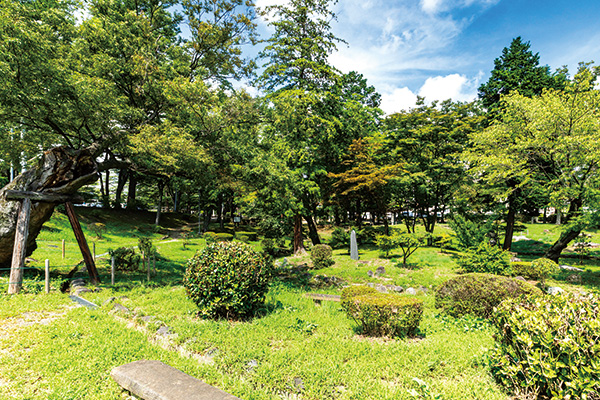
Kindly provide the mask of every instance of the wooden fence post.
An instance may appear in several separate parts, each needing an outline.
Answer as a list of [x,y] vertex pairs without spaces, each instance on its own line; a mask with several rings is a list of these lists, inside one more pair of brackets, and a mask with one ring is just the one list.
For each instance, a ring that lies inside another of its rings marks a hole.
[[28,235],[31,204],[31,200],[28,198],[24,198],[22,202],[18,215],[13,252],[10,277],[9,279],[8,294],[15,294],[19,293],[22,286],[25,256],[26,252]]
[[50,278],[49,261],[47,258],[45,261],[45,292],[48,294],[50,291]]
[[115,282],[115,259],[113,255],[111,258],[111,285],[114,286]]
[[64,261],[65,257],[65,241],[66,240],[62,239],[62,258]]

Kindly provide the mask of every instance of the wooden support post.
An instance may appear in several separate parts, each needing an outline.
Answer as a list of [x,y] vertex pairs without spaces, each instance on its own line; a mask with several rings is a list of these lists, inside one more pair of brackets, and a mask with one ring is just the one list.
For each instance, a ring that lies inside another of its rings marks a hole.
[[18,215],[18,219],[15,234],[15,239],[14,243],[10,277],[9,279],[8,294],[15,294],[19,293],[22,286],[23,275],[25,258],[27,243],[31,205],[31,200],[28,198],[24,198],[22,202]]
[[62,239],[62,258],[64,261],[65,257],[65,241],[66,240]]
[[111,285],[114,286],[115,282],[115,259],[114,257],[115,256],[111,257]]
[[93,247],[92,245],[93,249],[92,251],[93,253],[93,258],[95,262],[96,256],[96,245],[94,241],[93,243]]
[[74,210],[73,204],[70,202],[66,202],[65,206],[69,220],[79,246],[91,280],[91,283],[95,285],[99,284],[100,282],[94,259],[93,259],[81,227]]
[[157,255],[153,254],[153,272],[156,277],[156,256]]
[[49,261],[47,258],[45,261],[45,292],[48,294],[50,291],[50,276],[49,265]]

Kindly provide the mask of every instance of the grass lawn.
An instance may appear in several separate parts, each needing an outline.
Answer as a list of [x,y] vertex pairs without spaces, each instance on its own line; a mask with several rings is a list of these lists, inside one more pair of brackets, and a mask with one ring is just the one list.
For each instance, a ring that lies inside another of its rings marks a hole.
[[[195,305],[187,298],[181,282],[186,260],[205,245],[203,238],[183,239],[181,233],[194,229],[192,222],[181,216],[165,216],[165,226],[160,232],[151,228],[152,215],[78,209],[88,240],[93,236],[87,228],[93,221],[106,224],[106,233],[95,239],[98,266],[102,281],[100,292],[84,294],[87,299],[101,306],[97,311],[80,308],[57,290],[68,271],[81,260],[66,218],[57,212],[39,237],[38,249],[32,256],[31,266],[37,268],[26,275],[26,293],[15,296],[0,295],[0,399],[125,399],[122,391],[109,375],[112,368],[139,359],[160,360],[243,399],[509,399],[508,395],[491,379],[484,354],[494,345],[493,330],[486,321],[468,317],[457,319],[441,315],[434,309],[434,288],[458,273],[454,255],[433,247],[421,247],[409,260],[409,268],[402,267],[400,253],[382,259],[377,248],[361,246],[360,261],[351,260],[346,250],[334,250],[335,264],[328,268],[309,272],[314,275],[336,276],[350,283],[383,283],[418,288],[425,307],[418,338],[400,340],[362,337],[354,322],[346,317],[337,302],[324,302],[320,307],[302,295],[308,291],[339,293],[336,287],[314,289],[293,281],[276,282],[268,293],[266,306],[255,319],[245,322],[198,320]],[[150,237],[158,250],[157,272],[148,283],[145,272],[120,272],[115,287],[110,287],[108,248],[136,245],[139,236]],[[600,284],[598,261],[587,260],[579,284],[567,283],[570,273],[562,273],[548,282],[570,291],[580,290],[597,291]],[[533,225],[525,236],[546,244],[559,233],[553,225]],[[43,285],[37,278],[45,258],[51,259],[53,289],[50,295],[37,293]],[[287,257],[292,265],[310,264],[310,256]],[[111,310],[115,301],[133,311],[129,315]],[[63,261],[60,247],[62,238],[67,241],[67,255]],[[383,266],[386,272],[378,278],[367,274]],[[169,335],[158,334],[158,328],[169,327]],[[6,274],[1,274],[0,283],[8,281]],[[259,249],[259,242],[250,242]]]

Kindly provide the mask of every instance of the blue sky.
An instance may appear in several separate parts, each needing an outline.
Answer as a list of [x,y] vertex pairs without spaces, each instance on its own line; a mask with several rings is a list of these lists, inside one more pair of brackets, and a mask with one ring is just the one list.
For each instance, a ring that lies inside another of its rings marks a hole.
[[[455,100],[467,101],[476,98],[477,87],[488,79],[495,58],[499,57],[503,48],[509,46],[514,37],[519,36],[531,43],[531,50],[540,54],[540,63],[556,69],[566,64],[573,74],[579,61],[600,61],[600,1],[596,0],[341,0],[333,7],[339,19],[332,26],[333,33],[349,44],[339,46],[339,51],[331,56],[330,62],[343,72],[354,70],[363,74],[382,96],[382,108],[388,113],[411,107],[419,94],[430,100],[451,98]],[[287,0],[256,0],[257,7],[285,3]],[[265,39],[271,34],[262,20],[258,28]]]

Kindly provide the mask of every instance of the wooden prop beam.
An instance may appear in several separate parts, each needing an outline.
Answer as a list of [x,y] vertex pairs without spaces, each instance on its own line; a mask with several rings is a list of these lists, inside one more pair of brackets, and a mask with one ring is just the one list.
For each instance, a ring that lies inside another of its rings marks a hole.
[[92,284],[96,285],[100,283],[100,281],[96,266],[83,232],[74,210],[73,204],[70,201],[65,203],[66,212],[73,230],[85,262]]
[[34,202],[57,203],[61,203],[70,202],[76,204],[84,203],[84,199],[80,196],[74,196],[40,192],[27,191],[9,190],[5,191],[7,201],[8,200],[22,200],[27,198]]
[[9,279],[8,294],[15,294],[19,293],[22,287],[23,273],[24,269],[29,225],[31,206],[31,201],[29,198],[25,198],[20,207],[14,241],[13,255],[12,260],[10,277]]

